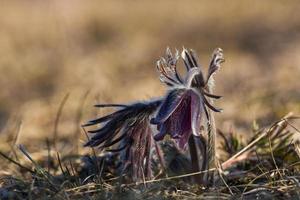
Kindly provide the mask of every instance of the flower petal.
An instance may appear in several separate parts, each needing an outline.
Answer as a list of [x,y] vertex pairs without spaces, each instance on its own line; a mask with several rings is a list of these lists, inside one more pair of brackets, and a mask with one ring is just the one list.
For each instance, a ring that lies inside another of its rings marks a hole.
[[201,122],[202,116],[204,113],[204,104],[202,99],[199,95],[192,92],[191,93],[191,126],[193,135],[198,136],[199,136],[200,132]]
[[167,133],[171,135],[171,136],[176,142],[179,148],[183,149],[185,148],[192,131],[191,126],[191,100],[192,96],[190,95],[198,95],[191,90],[186,90],[185,94],[184,94],[180,103],[176,108],[172,114],[170,116],[164,123],[164,124],[167,128]]
[[156,117],[151,119],[151,123],[153,124],[157,124],[162,123],[167,120],[170,116],[176,109],[180,104],[185,95],[185,94],[187,90],[185,89],[174,89],[168,94],[161,106],[158,112]]
[[159,133],[154,136],[154,140],[159,141],[163,139],[167,133],[167,129],[165,124],[161,124],[160,127]]
[[207,84],[209,80],[214,73],[219,69],[221,65],[225,60],[223,56],[223,50],[221,48],[217,48],[213,53],[211,63],[210,61],[210,66],[209,66],[206,82]]

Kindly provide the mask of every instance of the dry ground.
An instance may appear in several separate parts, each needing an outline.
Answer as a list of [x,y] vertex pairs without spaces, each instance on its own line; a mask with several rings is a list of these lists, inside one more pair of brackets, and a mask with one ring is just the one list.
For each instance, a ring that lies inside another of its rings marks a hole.
[[[32,0],[30,1],[0,1],[0,83],[2,87],[0,94],[0,150],[11,155],[11,144],[16,145],[23,144],[34,159],[47,156],[47,137],[50,142],[56,134],[57,150],[62,154],[78,151],[82,154],[89,152],[81,146],[86,139],[80,128],[80,124],[102,112],[91,106],[98,102],[106,103],[129,102],[160,96],[165,93],[165,87],[159,82],[155,69],[155,62],[164,52],[167,46],[180,49],[184,46],[196,50],[204,66],[208,65],[209,57],[214,47],[221,47],[224,51],[226,61],[216,79],[216,93],[225,97],[217,105],[225,110],[216,116],[218,128],[227,132],[233,128],[241,139],[250,137],[254,121],[262,126],[271,124],[289,112],[300,114],[300,90],[298,82],[300,78],[300,5],[298,1],[202,1],[88,1],[42,1]],[[5,161],[1,161],[1,174],[8,174],[17,172]],[[67,94],[68,95],[59,116],[59,108]],[[294,125],[298,127],[297,120]],[[23,162],[29,163],[25,158]]]

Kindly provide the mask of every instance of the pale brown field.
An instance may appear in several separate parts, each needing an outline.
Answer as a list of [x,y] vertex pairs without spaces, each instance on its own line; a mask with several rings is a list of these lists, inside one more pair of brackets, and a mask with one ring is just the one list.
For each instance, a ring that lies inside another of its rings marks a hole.
[[[225,112],[216,115],[217,127],[227,132],[231,129],[235,130],[241,138],[248,138],[254,122],[262,126],[268,125],[291,111],[296,115],[300,113],[300,4],[297,0],[277,1],[188,1],[62,1],[58,0],[48,1],[29,0],[31,1],[0,1],[0,84],[2,88],[0,94],[0,150],[7,153],[11,151],[10,144],[16,145],[23,144],[35,159],[47,155],[46,139],[52,140],[56,131],[58,144],[57,150],[62,154],[67,154],[77,149],[83,154],[89,151],[81,146],[87,140],[79,127],[82,123],[104,112],[91,107],[97,103],[132,102],[162,96],[166,89],[160,82],[157,75],[155,65],[157,59],[164,54],[166,47],[181,49],[183,46],[194,49],[200,57],[200,61],[206,68],[212,50],[220,46],[224,51],[226,61],[216,77],[216,93],[224,97],[216,106],[223,108]],[[4,162],[0,166],[1,174],[14,173],[15,169],[11,171],[11,166]],[[67,93],[69,95],[64,105],[56,129],[55,123],[60,105]],[[294,125],[299,127],[299,122],[295,121]]]

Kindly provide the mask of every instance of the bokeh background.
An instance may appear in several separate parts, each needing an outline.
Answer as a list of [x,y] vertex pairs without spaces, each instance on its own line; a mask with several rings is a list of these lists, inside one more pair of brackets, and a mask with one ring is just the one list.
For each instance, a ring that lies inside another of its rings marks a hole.
[[[105,112],[92,107],[96,103],[132,102],[138,100],[144,100],[163,95],[167,89],[160,82],[157,75],[155,65],[157,59],[164,54],[166,47],[181,49],[183,46],[196,51],[203,66],[208,65],[212,51],[217,47],[221,47],[224,51],[226,61],[216,77],[216,93],[225,97],[216,103],[225,112],[216,115],[218,128],[227,131],[232,128],[242,135],[250,134],[254,122],[265,126],[291,111],[300,114],[300,1],[261,1],[257,0],[235,1],[103,1],[56,0],[42,1],[37,0],[19,1],[0,1],[0,137],[3,142],[13,140],[18,131],[17,144],[26,144],[30,148],[41,148],[46,138],[52,138],[55,131],[60,140],[70,144],[80,136],[80,146],[86,138],[79,127],[83,122]],[[64,98],[65,102],[56,128],[57,113]]]

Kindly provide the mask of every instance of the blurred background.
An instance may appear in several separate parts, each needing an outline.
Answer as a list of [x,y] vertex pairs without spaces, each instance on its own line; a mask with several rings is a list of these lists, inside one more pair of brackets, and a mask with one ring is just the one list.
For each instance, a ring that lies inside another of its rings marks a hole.
[[[47,138],[52,138],[55,132],[60,140],[74,142],[74,136],[81,137],[80,146],[86,138],[80,129],[80,124],[104,112],[91,106],[97,103],[133,102],[137,100],[144,100],[165,94],[166,88],[158,79],[155,64],[157,59],[165,53],[166,46],[172,49],[192,48],[198,53],[200,62],[206,67],[209,63],[211,54],[216,47],[221,47],[224,51],[226,61],[216,77],[216,93],[225,97],[216,103],[218,107],[224,108],[224,113],[216,115],[217,127],[225,131],[233,129],[242,134],[249,134],[254,122],[265,126],[291,111],[298,115],[300,111],[300,1],[261,1],[257,0],[237,1],[106,1],[53,0],[49,1],[28,0],[27,1],[0,1],[0,137],[4,142],[18,135],[16,143],[25,144],[38,148],[38,143],[33,141],[43,141]],[[59,123],[55,128],[55,121]],[[58,118],[59,108],[61,114]]]

